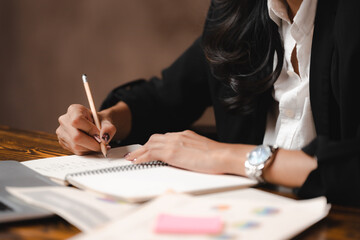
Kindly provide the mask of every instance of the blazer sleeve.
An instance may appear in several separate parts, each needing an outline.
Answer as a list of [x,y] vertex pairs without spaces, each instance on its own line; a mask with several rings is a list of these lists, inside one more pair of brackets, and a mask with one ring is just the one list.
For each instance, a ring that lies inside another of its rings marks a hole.
[[330,126],[330,136],[319,135],[315,140],[303,149],[307,153],[316,157],[318,161],[318,168],[311,173],[303,186],[299,190],[300,197],[312,197],[321,195],[325,195],[330,202],[360,206],[360,118],[359,114],[360,104],[360,77],[359,73],[360,59],[360,17],[356,10],[360,8],[360,1],[356,0],[339,1],[334,29],[334,50],[333,63],[335,60],[336,70],[331,69],[334,80],[332,80],[332,91],[334,101],[329,104],[333,114],[329,114],[330,121],[336,118],[337,125]]
[[207,107],[211,105],[211,101],[208,84],[208,66],[201,45],[201,38],[199,38],[169,67],[162,72],[161,78],[155,77],[148,80],[140,79],[126,84],[116,88],[107,96],[101,107],[103,109],[108,108],[123,100],[130,108],[132,115],[132,127],[130,135],[122,142],[123,144],[138,143],[145,143],[152,133],[161,133],[173,131],[180,131],[189,128],[190,125],[199,118]]

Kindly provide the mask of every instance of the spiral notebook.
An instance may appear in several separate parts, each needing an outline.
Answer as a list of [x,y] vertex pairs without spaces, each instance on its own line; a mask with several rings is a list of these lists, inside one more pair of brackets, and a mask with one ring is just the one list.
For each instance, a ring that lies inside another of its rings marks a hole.
[[189,171],[170,166],[162,162],[157,161],[141,164],[134,164],[124,159],[124,152],[139,147],[130,145],[125,147],[113,149],[109,153],[109,159],[104,159],[100,155],[86,156],[68,156],[49,159],[33,160],[25,165],[52,178],[55,176],[78,188],[99,193],[106,197],[133,202],[143,202],[169,191],[194,194],[195,195],[230,190],[255,185],[256,181],[243,177],[231,175],[223,175],[207,174]]
[[256,182],[246,178],[230,175],[219,175],[199,173],[185,170],[169,166],[161,162],[155,162],[136,165],[134,164],[95,170],[81,172],[67,175],[66,179],[69,183],[78,188],[97,192],[110,197],[131,202],[142,202],[148,200],[168,191],[193,194],[195,195],[228,190],[254,185]]

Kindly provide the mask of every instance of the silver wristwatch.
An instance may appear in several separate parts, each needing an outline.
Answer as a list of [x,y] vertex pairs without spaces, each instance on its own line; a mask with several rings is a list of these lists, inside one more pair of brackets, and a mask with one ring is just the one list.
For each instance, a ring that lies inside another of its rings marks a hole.
[[246,175],[250,178],[258,181],[262,183],[265,182],[262,176],[264,167],[269,164],[271,159],[272,159],[273,154],[277,151],[278,147],[277,146],[263,145],[259,145],[253,150],[247,154],[247,159],[245,162],[245,169]]

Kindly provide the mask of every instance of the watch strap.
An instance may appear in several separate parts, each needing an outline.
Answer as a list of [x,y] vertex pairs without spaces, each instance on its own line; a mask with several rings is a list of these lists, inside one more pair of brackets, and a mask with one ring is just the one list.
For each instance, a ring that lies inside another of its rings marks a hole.
[[270,156],[262,163],[257,165],[252,165],[248,160],[248,158],[245,162],[245,172],[248,178],[256,180],[261,183],[262,183],[266,182],[265,181],[263,177],[263,169],[271,164],[272,161],[275,157],[276,153],[278,149],[278,146],[274,145],[275,146],[269,145],[260,145],[256,147],[258,147],[262,146],[267,147],[269,147],[271,152]]

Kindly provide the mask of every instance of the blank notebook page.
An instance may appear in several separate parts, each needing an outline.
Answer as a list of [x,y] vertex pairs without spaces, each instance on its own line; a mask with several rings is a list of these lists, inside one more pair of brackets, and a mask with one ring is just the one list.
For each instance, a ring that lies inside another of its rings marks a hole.
[[255,181],[243,177],[228,175],[218,175],[198,173],[167,166],[116,172],[110,172],[106,173],[72,176],[70,176],[66,179],[72,184],[80,188],[94,191],[129,201],[144,201],[159,195],[169,190],[177,192],[196,193],[212,192],[226,188],[230,188],[254,185]]

